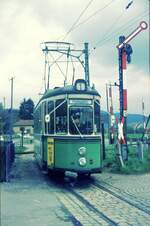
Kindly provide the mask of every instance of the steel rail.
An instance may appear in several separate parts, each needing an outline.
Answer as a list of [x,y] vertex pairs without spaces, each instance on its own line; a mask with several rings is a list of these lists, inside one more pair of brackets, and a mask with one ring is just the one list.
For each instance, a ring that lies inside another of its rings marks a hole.
[[116,193],[113,191],[100,184],[96,182],[94,182],[93,185],[98,188],[108,193],[121,200],[134,207],[145,213],[148,213],[146,214],[150,215],[150,210],[149,210],[145,208],[147,207],[149,206],[144,206],[143,202],[142,205],[136,203],[136,204],[129,200],[128,198],[121,195],[117,193]]

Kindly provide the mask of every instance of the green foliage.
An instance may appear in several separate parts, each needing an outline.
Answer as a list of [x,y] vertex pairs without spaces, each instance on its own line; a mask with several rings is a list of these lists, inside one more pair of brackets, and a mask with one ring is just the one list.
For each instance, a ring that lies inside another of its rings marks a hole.
[[9,110],[3,108],[3,106],[0,102],[0,134],[7,134],[9,131],[10,114]]
[[20,103],[19,113],[20,119],[28,120],[29,119],[33,119],[34,102],[30,99],[26,100],[25,98],[21,104]]
[[111,166],[116,163],[115,152],[115,145],[111,144],[113,145],[107,145],[106,148],[106,159],[104,161],[104,165],[109,166]]
[[4,127],[3,122],[3,106],[1,102],[0,105],[0,134],[4,133],[3,132],[3,125]]
[[138,133],[134,134],[127,134],[128,139],[141,139],[142,137],[142,133]]
[[148,156],[145,152],[143,161],[139,161],[137,158],[133,157],[131,158],[129,155],[129,159],[128,161],[123,168],[120,169],[120,172],[127,174],[136,173],[143,173],[150,172],[150,156]]
[[136,153],[136,146],[128,145],[129,150],[128,161],[126,162],[124,167],[120,167],[117,163],[116,157],[115,152],[116,154],[115,145],[107,145],[106,148],[106,158],[104,161],[104,166],[106,166],[108,170],[109,170],[112,172],[118,173],[117,172],[126,174],[141,173],[150,172],[150,155],[147,150],[144,150],[144,152],[143,161],[141,161],[137,158]]

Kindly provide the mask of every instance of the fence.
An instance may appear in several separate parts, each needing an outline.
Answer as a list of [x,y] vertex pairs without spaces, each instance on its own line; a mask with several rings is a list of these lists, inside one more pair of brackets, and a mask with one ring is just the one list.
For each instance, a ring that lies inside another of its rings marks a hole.
[[0,181],[3,182],[3,181],[8,182],[10,179],[10,173],[11,167],[14,161],[15,157],[15,147],[13,142],[11,141],[0,141]]

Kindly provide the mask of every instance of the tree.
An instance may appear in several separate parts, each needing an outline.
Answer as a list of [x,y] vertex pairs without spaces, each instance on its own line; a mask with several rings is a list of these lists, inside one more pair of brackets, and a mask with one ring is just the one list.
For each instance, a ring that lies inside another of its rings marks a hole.
[[3,119],[3,110],[4,112],[2,103],[0,103],[0,136],[3,132],[3,126],[4,128]]
[[0,134],[8,134],[10,130],[10,114],[8,109],[4,109],[2,103],[0,103]]
[[32,99],[29,98],[28,100],[24,99],[23,102],[21,102],[19,110],[19,113],[20,119],[28,120],[29,119],[33,119],[34,101],[33,103]]

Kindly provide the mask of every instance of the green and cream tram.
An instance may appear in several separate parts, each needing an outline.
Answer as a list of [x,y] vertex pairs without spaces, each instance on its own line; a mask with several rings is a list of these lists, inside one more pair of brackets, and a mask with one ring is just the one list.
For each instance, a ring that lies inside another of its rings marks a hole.
[[101,172],[102,168],[102,153],[101,142],[100,119],[100,94],[93,88],[88,87],[84,79],[77,79],[74,85],[55,89],[47,91],[40,100],[35,109],[34,115],[35,121],[34,125],[35,125],[34,131],[35,137],[35,155],[41,167],[45,168],[49,171],[55,171],[64,173],[66,171],[72,171],[81,174],[88,174]]

